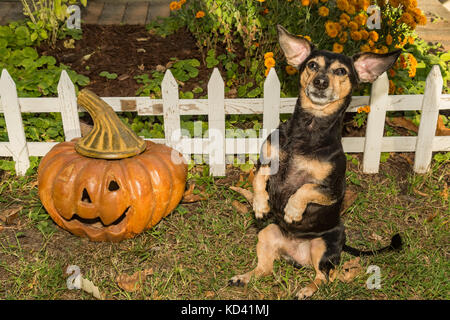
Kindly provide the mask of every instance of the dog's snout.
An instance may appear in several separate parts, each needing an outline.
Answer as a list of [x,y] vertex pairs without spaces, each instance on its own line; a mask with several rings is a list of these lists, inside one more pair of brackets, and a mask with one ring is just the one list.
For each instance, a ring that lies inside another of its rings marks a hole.
[[313,83],[314,87],[320,90],[324,90],[324,89],[328,88],[329,85],[329,81],[328,77],[322,75],[318,75],[313,81]]

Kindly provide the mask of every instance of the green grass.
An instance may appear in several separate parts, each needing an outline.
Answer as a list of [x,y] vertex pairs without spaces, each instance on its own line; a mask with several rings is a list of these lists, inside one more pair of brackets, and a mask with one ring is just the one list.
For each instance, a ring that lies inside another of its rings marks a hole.
[[[108,299],[291,299],[298,289],[308,284],[314,276],[313,270],[306,268],[295,268],[286,261],[277,261],[272,275],[251,281],[246,288],[228,286],[228,278],[247,271],[256,265],[256,246],[258,229],[250,207],[247,214],[238,213],[231,204],[233,200],[245,201],[227,187],[238,184],[240,171],[229,168],[225,179],[207,177],[207,171],[194,167],[190,172],[190,178],[210,196],[208,200],[191,204],[182,204],[170,215],[153,228],[134,238],[117,243],[97,243],[74,236],[56,226],[44,210],[38,198],[35,169],[29,176],[18,178],[6,172],[0,173],[0,207],[5,210],[18,205],[22,206],[18,218],[8,225],[1,222],[0,247],[0,299],[93,299],[90,294],[77,290],[68,290],[64,271],[68,265],[78,265],[84,277],[92,281]],[[423,175],[414,174],[406,159],[394,154],[381,164],[380,173],[375,175],[361,174],[360,156],[349,156],[347,182],[348,188],[358,194],[356,201],[343,214],[349,244],[364,249],[377,248],[387,244],[394,233],[401,232],[405,246],[402,251],[360,259],[364,271],[347,284],[337,280],[322,287],[311,299],[448,299],[450,290],[448,279],[449,265],[449,203],[443,192],[445,183],[449,181],[449,161],[434,161],[430,173]],[[114,280],[121,273],[132,275],[135,271],[153,268],[153,274],[145,277],[139,290],[132,292],[123,291]],[[378,265],[381,271],[381,290],[368,290],[365,283],[370,274],[364,273],[369,265]],[[344,252],[341,264],[353,258]]]

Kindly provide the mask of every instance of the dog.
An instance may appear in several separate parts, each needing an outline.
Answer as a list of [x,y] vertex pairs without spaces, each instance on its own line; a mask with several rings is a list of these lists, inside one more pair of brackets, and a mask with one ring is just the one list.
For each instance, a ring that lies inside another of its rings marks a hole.
[[[351,57],[324,50],[317,50],[312,43],[303,38],[296,37],[278,24],[278,37],[280,46],[289,64],[299,70],[299,94],[293,114],[289,120],[280,124],[277,131],[279,143],[273,143],[274,131],[263,143],[253,182],[253,209],[257,219],[261,219],[271,214],[275,223],[270,224],[258,233],[257,254],[258,262],[256,268],[249,272],[232,277],[229,281],[230,285],[246,285],[253,276],[264,276],[272,273],[274,260],[284,257],[297,265],[313,267],[316,273],[315,279],[308,285],[298,291],[296,298],[303,299],[312,296],[321,284],[325,283],[335,275],[335,268],[339,263],[342,250],[356,256],[369,255],[401,248],[401,238],[398,234],[393,237],[389,246],[373,251],[363,251],[347,246],[344,226],[340,219],[340,211],[345,192],[346,159],[341,142],[341,133],[344,115],[352,97],[352,91],[360,82],[372,82],[391,67],[400,55],[400,51],[385,54],[359,53]],[[276,172],[271,172],[273,167],[279,168]]]

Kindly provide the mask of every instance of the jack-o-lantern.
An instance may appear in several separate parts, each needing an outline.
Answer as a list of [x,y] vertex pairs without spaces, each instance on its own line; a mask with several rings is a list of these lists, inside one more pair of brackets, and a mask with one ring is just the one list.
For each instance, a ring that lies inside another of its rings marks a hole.
[[119,241],[133,236],[153,226],[175,209],[182,197],[185,188],[187,168],[181,154],[167,146],[140,139],[117,116],[110,106],[90,91],[81,90],[78,97],[78,103],[87,110],[94,120],[94,126],[90,133],[82,138],[58,144],[42,159],[38,171],[38,187],[41,201],[53,220],[61,227],[79,236],[85,236],[95,241]]

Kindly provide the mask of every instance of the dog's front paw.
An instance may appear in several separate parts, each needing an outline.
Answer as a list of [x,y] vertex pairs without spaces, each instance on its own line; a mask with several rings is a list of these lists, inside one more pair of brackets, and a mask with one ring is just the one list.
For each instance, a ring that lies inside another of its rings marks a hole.
[[246,286],[249,281],[249,279],[246,274],[242,275],[237,275],[233,277],[229,280],[229,285],[232,286]]
[[286,204],[284,211],[285,213],[284,220],[289,223],[302,221],[302,217],[304,210],[304,208],[300,206],[300,207],[295,205],[290,201],[288,201],[287,206]]
[[268,202],[268,195],[267,193],[265,194],[255,194],[253,201],[253,209],[255,213],[255,218],[259,219],[263,218],[268,212],[269,214],[270,208]]

